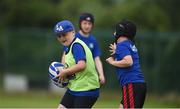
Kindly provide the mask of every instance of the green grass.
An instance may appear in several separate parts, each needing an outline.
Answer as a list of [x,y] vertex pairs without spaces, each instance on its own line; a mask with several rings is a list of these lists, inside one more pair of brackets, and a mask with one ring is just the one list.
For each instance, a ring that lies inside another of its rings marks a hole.
[[[0,92],[0,108],[56,108],[58,105],[62,96],[63,95],[57,94],[53,94],[49,92],[45,91],[31,91],[33,92],[23,93],[16,93],[12,94],[3,92]],[[180,107],[180,101],[179,97],[174,99],[175,98],[170,97],[170,99],[167,97],[153,96],[148,95],[144,106],[146,108],[175,108]],[[118,107],[120,100],[120,94],[117,92],[106,92],[108,91],[101,93],[101,95],[100,97],[94,106],[96,108],[118,108]]]

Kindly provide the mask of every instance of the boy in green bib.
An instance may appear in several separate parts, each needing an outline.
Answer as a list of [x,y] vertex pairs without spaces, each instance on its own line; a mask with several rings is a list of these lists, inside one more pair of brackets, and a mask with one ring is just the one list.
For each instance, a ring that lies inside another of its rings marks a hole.
[[74,36],[75,34],[74,28],[73,24],[69,21],[68,20],[64,20],[60,22],[58,22],[55,26],[54,31],[56,34],[58,41],[64,46],[68,46],[68,48],[65,54],[65,62],[68,67],[67,69],[63,69],[58,76],[60,80],[63,80],[67,76],[74,75],[73,79],[69,81],[69,83],[67,87],[68,88],[65,94],[62,99],[58,108],[90,108],[93,106],[97,99],[99,95],[99,86],[100,88],[98,74],[96,70],[92,54],[90,50],[84,42]]

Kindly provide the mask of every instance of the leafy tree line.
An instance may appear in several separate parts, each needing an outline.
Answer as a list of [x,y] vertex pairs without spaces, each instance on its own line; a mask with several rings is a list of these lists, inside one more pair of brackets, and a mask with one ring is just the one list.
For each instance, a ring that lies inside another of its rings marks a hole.
[[71,20],[77,27],[78,18],[80,13],[85,12],[90,12],[95,15],[96,23],[96,27],[101,28],[111,28],[114,24],[123,19],[129,19],[136,22],[142,30],[163,31],[175,31],[180,29],[179,25],[180,14],[178,14],[179,7],[178,5],[180,1],[178,0],[165,0],[167,1],[161,0],[89,0],[75,0],[77,1],[69,0],[22,0],[24,1],[16,0],[0,0],[0,18],[1,20],[0,25],[1,29],[5,27],[9,28],[13,27],[17,28],[26,27],[49,28],[51,28],[56,22],[60,20],[67,19]]

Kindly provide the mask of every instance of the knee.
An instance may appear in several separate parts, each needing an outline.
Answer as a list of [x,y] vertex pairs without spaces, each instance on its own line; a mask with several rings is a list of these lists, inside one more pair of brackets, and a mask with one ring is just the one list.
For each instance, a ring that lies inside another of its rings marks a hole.
[[57,109],[67,109],[64,105],[60,104],[59,105]]
[[123,104],[120,103],[119,108],[119,109],[123,109]]

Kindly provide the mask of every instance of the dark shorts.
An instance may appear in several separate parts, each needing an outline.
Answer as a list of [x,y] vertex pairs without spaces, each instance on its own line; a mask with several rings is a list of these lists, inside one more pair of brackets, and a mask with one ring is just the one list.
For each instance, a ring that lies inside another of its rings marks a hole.
[[144,103],[146,95],[146,83],[131,83],[124,85],[122,88],[122,95],[123,95],[121,103],[122,103],[124,108],[143,108]]
[[75,96],[71,94],[67,91],[66,92],[61,101],[60,104],[64,105],[66,108],[91,108],[95,103],[98,97],[90,96]]

